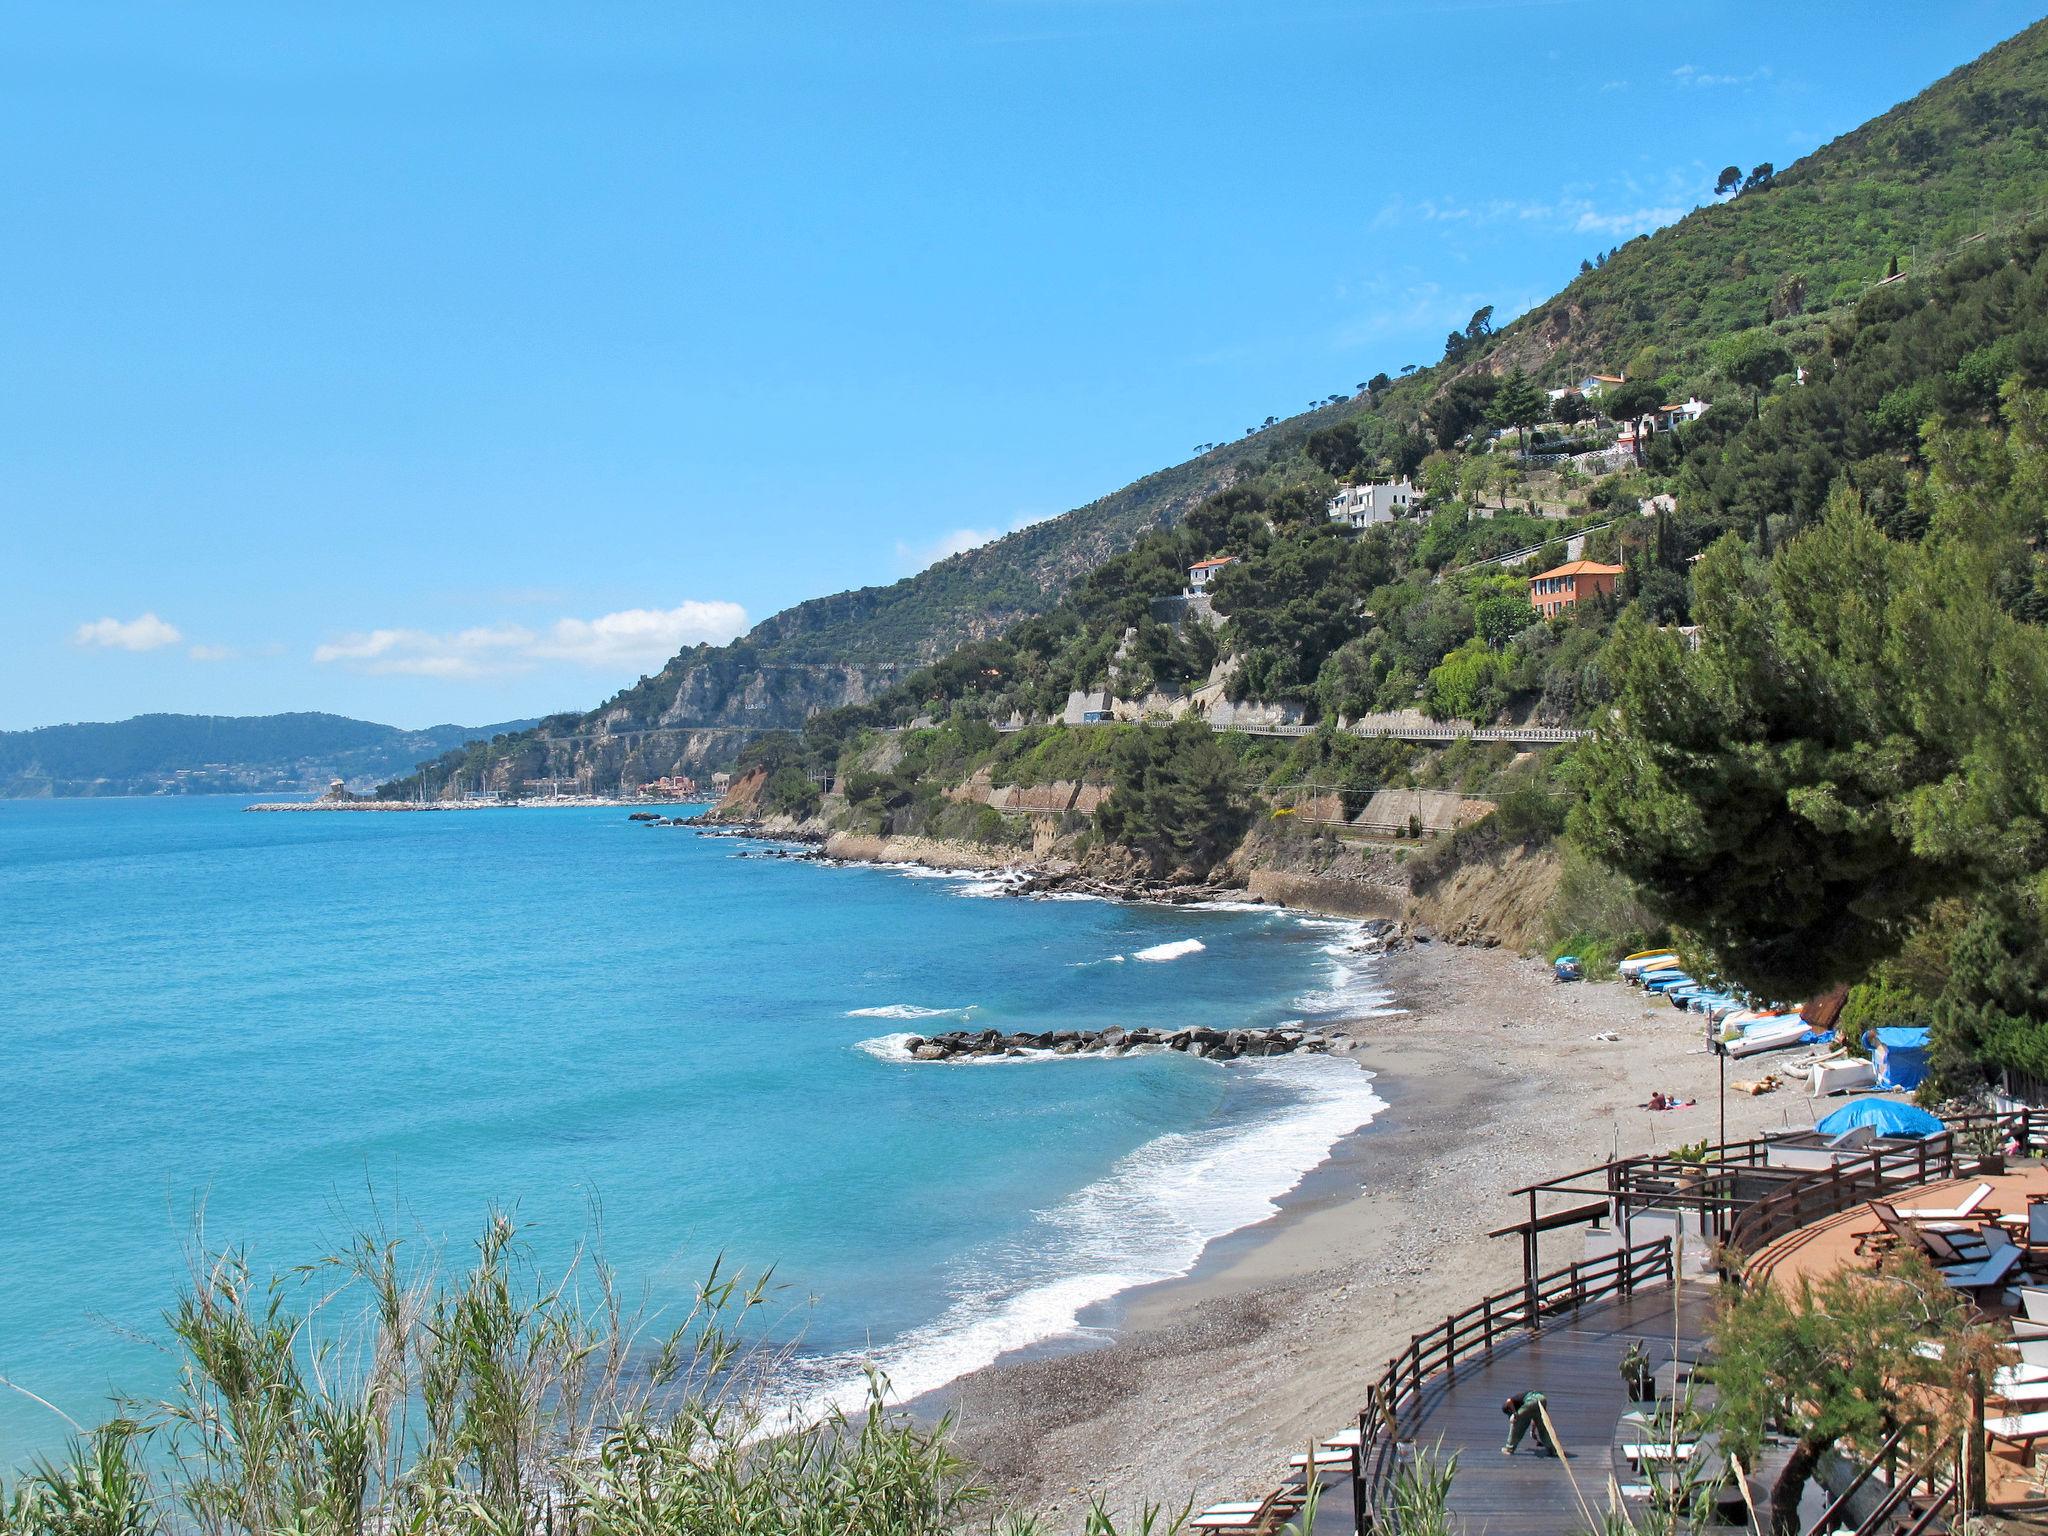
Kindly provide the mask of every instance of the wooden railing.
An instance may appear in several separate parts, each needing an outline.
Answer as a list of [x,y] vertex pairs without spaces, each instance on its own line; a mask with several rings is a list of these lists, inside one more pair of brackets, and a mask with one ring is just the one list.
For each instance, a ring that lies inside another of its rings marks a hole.
[[2032,1157],[2048,1147],[2048,1112],[2029,1108],[2006,1114],[1981,1113],[1953,1117],[1943,1132],[1905,1146],[1884,1146],[1818,1171],[1754,1202],[1736,1216],[1724,1239],[1733,1259],[1747,1259],[1769,1243],[1793,1231],[1899,1189],[1961,1177],[1974,1169],[1977,1159],[1962,1144],[1987,1128],[2003,1142],[2017,1142],[2019,1155]]
[[1536,1278],[1535,1282],[1488,1296],[1426,1332],[1415,1336],[1370,1388],[1358,1419],[1359,1444],[1354,1492],[1354,1524],[1359,1536],[1375,1530],[1392,1480],[1403,1412],[1417,1404],[1426,1383],[1442,1372],[1454,1375],[1459,1363],[1487,1353],[1501,1341],[1540,1324],[1542,1318],[1572,1311],[1589,1303],[1673,1279],[1676,1263],[1675,1242],[1665,1237],[1597,1260],[1578,1262]]

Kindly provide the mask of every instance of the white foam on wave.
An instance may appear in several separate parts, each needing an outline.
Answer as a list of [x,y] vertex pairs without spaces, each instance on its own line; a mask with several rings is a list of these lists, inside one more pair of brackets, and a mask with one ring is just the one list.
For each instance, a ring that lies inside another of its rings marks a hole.
[[1125,963],[1129,957],[1120,953],[1103,957],[1097,960],[1070,962],[1070,968],[1085,968],[1107,964],[1118,964]]
[[912,1060],[907,1042],[920,1037],[908,1032],[899,1032],[880,1036],[857,1042],[856,1048],[878,1059],[895,1062],[906,1062]]
[[952,1282],[953,1299],[938,1319],[865,1356],[843,1355],[810,1362],[810,1373],[828,1383],[807,1394],[796,1415],[813,1421],[834,1407],[851,1413],[864,1405],[867,1387],[860,1366],[869,1363],[888,1377],[891,1398],[900,1401],[933,1390],[1014,1350],[1051,1339],[1080,1335],[1080,1314],[1127,1289],[1186,1275],[1212,1240],[1272,1216],[1280,1199],[1326,1158],[1334,1143],[1366,1124],[1385,1106],[1372,1087],[1372,1075],[1349,1062],[1319,1056],[1240,1061],[1233,1068],[1288,1088],[1290,1103],[1247,1122],[1164,1135],[1125,1156],[1107,1174],[1037,1217],[1031,1275],[1005,1280],[1000,1272],[1014,1261],[1014,1249],[971,1263]]
[[1197,939],[1189,938],[1162,943],[1134,952],[1132,958],[1140,961],[1155,962],[1169,961],[1206,950],[1205,944]]
[[1262,902],[1221,899],[1197,901],[1177,904],[1195,910],[1279,915],[1281,910]]
[[1380,981],[1375,953],[1357,946],[1363,930],[1351,941],[1340,940],[1320,947],[1327,958],[1324,985],[1298,994],[1293,1003],[1312,1019],[1383,1017],[1403,1011],[1393,1006],[1392,995]]
[[904,1003],[852,1009],[845,1016],[860,1018],[918,1019],[941,1017],[967,1017],[975,1011],[972,1005],[964,1007],[925,1007]]

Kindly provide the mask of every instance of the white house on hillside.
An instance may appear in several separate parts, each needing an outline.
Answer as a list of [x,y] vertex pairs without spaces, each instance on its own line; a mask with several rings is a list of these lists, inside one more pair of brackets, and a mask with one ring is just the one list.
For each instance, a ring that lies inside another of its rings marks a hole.
[[1200,592],[1206,589],[1220,571],[1237,560],[1235,556],[1224,556],[1195,563],[1188,570],[1189,592]]
[[1420,494],[1405,477],[1402,481],[1344,487],[1326,504],[1329,521],[1343,523],[1357,531],[1391,522],[1397,517],[1407,517],[1420,503]]
[[1599,395],[1609,388],[1625,382],[1624,376],[1589,375],[1579,380],[1576,386],[1577,391],[1582,395],[1589,398]]

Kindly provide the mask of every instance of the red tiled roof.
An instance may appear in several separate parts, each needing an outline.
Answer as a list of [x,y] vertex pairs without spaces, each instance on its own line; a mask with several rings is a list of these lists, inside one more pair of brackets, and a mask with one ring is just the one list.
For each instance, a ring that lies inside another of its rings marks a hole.
[[1220,557],[1194,563],[1189,569],[1194,570],[1224,566],[1236,562],[1237,557]]
[[1541,573],[1529,579],[1538,580],[1552,577],[1581,575],[1621,574],[1626,568],[1582,559],[1568,563]]

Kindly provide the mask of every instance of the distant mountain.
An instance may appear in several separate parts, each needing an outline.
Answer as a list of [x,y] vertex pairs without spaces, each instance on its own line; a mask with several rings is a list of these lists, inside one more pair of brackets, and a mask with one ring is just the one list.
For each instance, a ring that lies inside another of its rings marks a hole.
[[480,726],[438,725],[415,731],[323,713],[300,712],[251,717],[152,714],[112,723],[79,723],[0,733],[0,798],[19,798],[323,791],[335,777],[366,788],[471,742],[531,728],[533,719]]
[[[1740,192],[1607,252],[1588,252],[1588,268],[1551,298],[1440,363],[1367,394],[1325,404],[1145,477],[1117,492],[894,583],[809,600],[770,617],[727,647],[695,647],[590,712],[547,717],[539,729],[496,751],[452,753],[423,776],[428,788],[481,775],[501,783],[562,774],[597,788],[728,762],[751,735],[797,727],[816,711],[864,702],[918,668],[1053,607],[1078,580],[1155,528],[1174,526],[1209,495],[1263,475],[1296,473],[1311,432],[1353,422],[1382,450],[1409,444],[1412,457],[1461,431],[1443,405],[1462,376],[1525,370],[1540,384],[1566,384],[1587,371],[1673,381],[1674,389],[1709,372],[1713,343],[1748,329],[1811,330],[1894,271],[1907,279],[1939,268],[1993,226],[2025,222],[2048,203],[2048,21],[2036,24],[1905,102],[1784,169],[1746,167]],[[972,494],[962,493],[960,521],[979,520]],[[410,795],[419,782],[407,779],[386,792]]]

